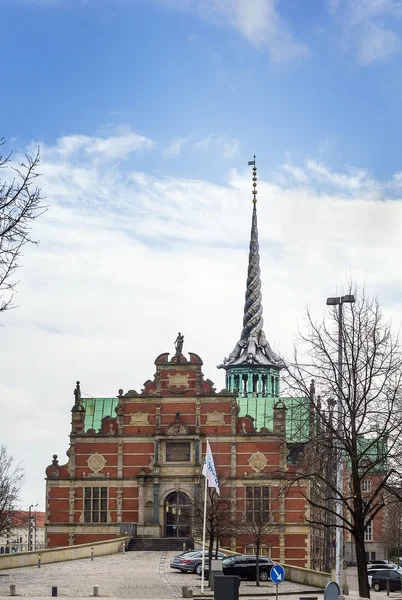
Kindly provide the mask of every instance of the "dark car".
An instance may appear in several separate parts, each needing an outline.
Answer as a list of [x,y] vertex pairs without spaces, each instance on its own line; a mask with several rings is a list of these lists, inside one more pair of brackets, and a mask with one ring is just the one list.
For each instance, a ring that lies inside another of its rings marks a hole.
[[[256,555],[238,555],[227,558],[223,560],[223,575],[236,575],[243,579],[256,580]],[[259,556],[259,577],[260,581],[267,581],[270,576],[271,567],[275,564],[270,558],[263,556]],[[209,578],[209,569],[206,565],[204,573],[205,578]]]
[[[171,568],[180,570],[182,572],[191,572],[200,575],[202,570],[202,550],[196,551],[186,552],[174,557],[170,565]],[[212,555],[214,559],[223,559],[227,556],[221,552],[218,552],[216,557],[215,552]],[[207,563],[209,554],[208,551],[205,551],[205,563]]]
[[374,562],[368,562],[367,564],[367,568],[371,570],[375,569],[376,570],[387,569],[391,569],[396,567],[397,566],[393,563],[386,561],[379,561],[378,563]]
[[396,570],[390,569],[388,570],[380,570],[376,572],[373,576],[372,581],[372,586],[375,591],[386,590],[387,588],[387,580],[389,580],[389,591],[401,591],[402,579],[402,574]]

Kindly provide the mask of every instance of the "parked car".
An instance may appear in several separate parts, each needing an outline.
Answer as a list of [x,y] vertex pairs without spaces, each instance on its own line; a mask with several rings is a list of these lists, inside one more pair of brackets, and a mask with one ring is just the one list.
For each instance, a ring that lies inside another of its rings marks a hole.
[[[186,552],[174,557],[170,565],[171,568],[180,570],[182,572],[191,572],[196,574],[201,575],[202,567],[202,550],[194,551]],[[214,551],[213,556],[214,560],[215,558],[222,560],[227,556],[219,551],[216,556]],[[208,551],[205,551],[205,562],[207,562],[209,554]]]
[[396,568],[388,569],[379,568],[381,569],[373,568],[371,568],[367,570],[367,571],[369,586],[372,587],[372,581],[376,573],[379,572],[381,573],[389,571],[394,571],[394,570],[402,574],[402,568],[400,568],[394,567]]
[[[236,575],[243,579],[256,580],[256,555],[245,555],[238,555],[226,558],[223,561],[223,575]],[[264,556],[259,556],[259,577],[260,581],[267,581],[270,577],[271,567],[276,564],[269,558]],[[204,572],[204,576],[207,580],[209,576],[209,567],[206,565]]]
[[387,588],[387,580],[389,580],[389,591],[401,591],[402,579],[402,573],[397,570],[393,569],[388,570],[380,570],[375,573],[372,577],[372,586],[375,591],[386,590]]
[[396,568],[396,565],[393,563],[372,563],[371,565],[369,562],[367,566],[368,570],[387,570]]

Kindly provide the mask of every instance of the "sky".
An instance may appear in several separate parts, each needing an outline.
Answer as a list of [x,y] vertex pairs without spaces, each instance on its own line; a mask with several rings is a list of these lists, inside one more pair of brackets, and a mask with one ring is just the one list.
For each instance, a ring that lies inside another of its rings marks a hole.
[[44,471],[55,453],[65,463],[75,382],[80,379],[83,395],[113,397],[120,388],[141,390],[143,383],[154,376],[154,360],[161,352],[173,352],[178,330],[185,335],[184,351],[197,352],[204,361],[204,374],[223,389],[224,373],[215,367],[231,352],[241,332],[251,218],[251,173],[247,163],[255,154],[258,171],[258,209],[265,332],[274,350],[289,356],[308,307],[318,319],[324,317],[326,297],[341,293],[348,278],[364,286],[368,294],[379,298],[386,318],[391,318],[396,332],[401,325],[402,199],[402,0],[0,0],[3,57],[0,102],[0,132],[16,162],[39,147],[41,156],[39,184],[50,208],[34,225],[33,236],[41,244],[24,249],[15,309],[0,316],[0,441],[27,471],[20,504],[45,504]]

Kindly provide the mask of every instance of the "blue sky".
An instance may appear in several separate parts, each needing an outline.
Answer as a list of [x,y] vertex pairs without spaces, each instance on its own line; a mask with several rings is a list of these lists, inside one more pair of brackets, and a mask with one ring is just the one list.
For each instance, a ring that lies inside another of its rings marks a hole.
[[[201,140],[213,135],[240,142],[238,154],[239,164],[255,151],[261,164],[274,167],[290,156],[298,162],[308,157],[330,156],[332,167],[342,169],[346,164],[368,169],[377,177],[382,178],[399,169],[401,136],[400,111],[402,89],[400,43],[402,8],[397,0],[316,1],[226,0],[0,0],[7,58],[2,67],[7,92],[0,100],[4,120],[2,133],[9,139],[15,137],[24,142],[39,140],[52,143],[60,136],[78,133],[89,135],[98,134],[103,128],[124,125],[165,145],[175,139]],[[164,172],[217,178],[227,164],[212,150],[194,162],[187,153],[167,162],[162,159],[154,160],[154,168]],[[18,44],[15,38],[16,25],[18,29]]]
[[113,397],[119,388],[141,390],[143,382],[153,376],[155,356],[172,349],[178,331],[185,332],[185,351],[196,351],[204,359],[205,373],[221,389],[224,385],[223,373],[215,368],[233,348],[241,330],[251,213],[251,174],[246,162],[257,154],[259,223],[265,332],[275,351],[289,355],[307,305],[318,318],[324,315],[326,297],[341,291],[346,276],[366,286],[367,295],[378,295],[385,313],[399,328],[402,303],[400,280],[402,215],[401,112],[402,0],[0,0],[3,44],[0,134],[16,159],[40,145],[42,175],[39,181],[50,208],[35,224],[34,233],[41,245],[25,249],[16,301],[19,308],[2,315],[0,354],[0,407],[9,419],[0,421],[0,438],[28,471],[21,501],[44,505],[43,470],[56,452],[62,464],[66,454],[74,384],[79,378],[84,395]]

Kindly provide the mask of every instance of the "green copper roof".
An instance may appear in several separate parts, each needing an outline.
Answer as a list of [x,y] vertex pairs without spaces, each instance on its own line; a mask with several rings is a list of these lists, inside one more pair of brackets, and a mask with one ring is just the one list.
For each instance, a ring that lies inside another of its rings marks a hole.
[[357,452],[359,457],[359,461],[362,468],[372,465],[370,471],[377,472],[385,472],[388,468],[387,462],[388,450],[386,439],[383,437],[376,438],[372,437],[366,437],[362,435],[357,438]]
[[[280,398],[286,407],[286,433],[287,441],[292,442],[304,442],[308,440],[309,436],[309,402],[307,398]],[[254,420],[254,425],[257,431],[264,427],[273,432],[273,410],[275,403],[280,399],[277,397],[268,396],[266,397],[241,397],[237,399],[240,407],[240,416],[251,416]],[[118,403],[118,398],[82,398],[81,403],[85,409],[85,418],[84,431],[91,429],[98,431],[101,427],[102,419],[109,416],[115,417],[115,409]]]
[[252,397],[239,397],[238,401],[240,408],[239,416],[251,416],[254,420],[254,426],[258,432],[263,427],[267,428],[269,431],[273,431],[273,412],[275,403],[281,400],[287,409],[286,414],[286,433],[287,441],[292,442],[306,442],[309,438],[309,402],[308,398],[281,398],[269,396],[265,397]]
[[116,398],[81,398],[81,404],[86,409],[84,429],[85,433],[89,429],[100,430],[102,419],[108,416],[115,417],[115,408],[118,403],[118,399]]

